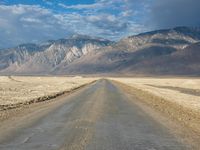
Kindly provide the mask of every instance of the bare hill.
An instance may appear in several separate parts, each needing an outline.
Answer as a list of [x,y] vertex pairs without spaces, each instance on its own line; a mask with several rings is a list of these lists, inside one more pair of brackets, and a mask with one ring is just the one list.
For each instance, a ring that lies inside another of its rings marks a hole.
[[0,51],[0,74],[69,74],[125,74],[147,74],[170,75],[199,75],[200,73],[199,53],[200,45],[200,28],[178,27],[177,28],[153,31],[132,36],[122,39],[118,42],[113,42],[103,39],[80,35],[76,35],[66,39],[62,39],[54,41],[52,40],[38,45],[34,44],[26,44],[10,49]]

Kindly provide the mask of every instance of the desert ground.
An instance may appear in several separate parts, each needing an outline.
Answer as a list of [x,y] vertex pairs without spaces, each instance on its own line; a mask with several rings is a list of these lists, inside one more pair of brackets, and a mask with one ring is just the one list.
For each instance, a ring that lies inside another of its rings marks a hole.
[[196,111],[200,111],[200,79],[198,78],[149,78],[110,78],[113,80],[121,82],[126,84],[132,87],[145,91],[162,98],[167,100],[179,104],[177,105],[182,105],[183,107],[187,107],[192,109]]
[[13,104],[24,103],[28,102],[32,100],[36,100],[39,98],[46,97],[60,93],[70,91],[81,86],[89,83],[97,79],[93,78],[83,78],[79,76],[75,77],[38,77],[8,76],[1,76],[0,79],[0,105],[6,105]]
[[[17,111],[14,111],[19,108],[6,107],[9,109],[2,109],[0,112],[1,117],[5,114],[8,116],[3,119],[0,118],[0,149],[7,150],[14,149],[18,150],[35,149],[59,149],[82,150],[86,149],[97,150],[107,149],[112,150],[120,150],[125,149],[129,150],[136,149],[140,150],[149,149],[155,149],[164,150],[168,149],[181,150],[198,150],[199,146],[200,130],[200,79],[196,78],[110,78],[108,77],[104,79],[96,78],[70,77],[27,77],[13,76],[9,77],[3,76],[0,79],[0,87],[1,91],[0,106],[14,105],[19,103],[29,105]],[[41,97],[50,97],[44,101],[35,101],[38,103],[26,103],[32,100],[37,100]],[[75,91],[69,93],[64,91]]]

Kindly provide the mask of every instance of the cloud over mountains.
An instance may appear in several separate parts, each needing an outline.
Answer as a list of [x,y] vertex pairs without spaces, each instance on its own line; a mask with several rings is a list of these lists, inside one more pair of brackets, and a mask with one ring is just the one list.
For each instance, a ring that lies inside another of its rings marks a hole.
[[93,36],[100,36],[111,39],[116,40],[126,36],[154,29],[165,28],[176,26],[199,26],[200,22],[198,15],[200,12],[200,4],[199,0],[145,0],[87,0],[83,3],[71,1],[66,1],[60,0],[56,1],[50,0],[42,0],[44,1],[37,0],[33,1],[33,0],[21,3],[17,2],[10,2],[3,0],[0,4],[0,48],[13,46],[22,43],[44,41],[50,39],[56,39],[68,36],[68,35],[76,33],[85,34]]

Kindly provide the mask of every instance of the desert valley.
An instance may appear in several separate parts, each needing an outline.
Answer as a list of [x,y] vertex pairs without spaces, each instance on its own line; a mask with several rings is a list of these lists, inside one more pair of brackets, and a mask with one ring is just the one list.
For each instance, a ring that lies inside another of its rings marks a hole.
[[[200,89],[199,68],[200,64],[199,53],[200,29],[194,28],[179,27],[172,29],[155,31],[133,36],[123,39],[116,43],[103,39],[80,35],[75,35],[69,38],[46,42],[38,45],[34,44],[24,44],[16,47],[1,51],[0,56],[1,65],[0,72],[2,76],[0,78],[0,119],[7,127],[7,121],[16,116],[27,116],[23,114],[31,108],[31,115],[37,109],[39,110],[46,105],[51,108],[53,104],[57,101],[56,99],[65,95],[71,95],[72,92],[94,84],[104,79],[111,81],[123,90],[129,95],[129,99],[134,99],[129,103],[136,103],[135,99],[140,103],[139,106],[146,110],[151,109],[149,113],[155,113],[161,116],[153,119],[160,120],[163,116],[169,120],[173,120],[171,124],[164,124],[168,129],[175,128],[173,124],[179,123],[179,132],[175,132],[176,136],[183,141],[192,146],[188,148],[196,149],[198,146],[198,133],[200,133],[200,120],[199,116],[200,112]],[[102,106],[98,102],[91,111],[98,113]],[[90,140],[83,135],[81,140]],[[194,134],[189,134],[188,132],[197,132]],[[185,129],[189,131],[182,134]],[[100,97],[106,96],[101,93]],[[88,131],[89,134],[93,131]]]
[[0,5],[0,128],[0,150],[200,150],[200,27],[199,16],[200,4],[198,0],[183,1],[177,0],[160,1],[154,0],[141,1],[137,0],[86,0],[82,1],[44,0],[17,1],[1,0]]

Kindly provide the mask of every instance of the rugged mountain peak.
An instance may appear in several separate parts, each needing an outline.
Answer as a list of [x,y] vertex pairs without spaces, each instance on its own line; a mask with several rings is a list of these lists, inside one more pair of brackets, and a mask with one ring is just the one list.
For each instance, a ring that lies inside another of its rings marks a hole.
[[77,35],[72,37],[64,39],[54,40],[50,40],[46,42],[39,44],[22,44],[14,48],[8,49],[3,52],[5,53],[0,53],[0,70],[4,72],[25,73],[46,73],[50,72],[54,70],[60,66],[64,66],[85,55],[98,49],[113,43],[108,40],[104,40],[87,36],[79,35]]
[[[116,43],[100,38],[83,35],[73,35],[67,38],[56,40],[52,40],[39,44],[23,44],[16,47],[0,51],[0,73],[9,74],[70,74],[85,73],[83,74],[92,73],[117,73],[124,72],[133,73],[137,72],[152,73],[173,73],[190,74],[199,72],[199,49],[200,33],[200,28],[177,27],[177,28],[153,31],[131,36],[123,39]],[[178,64],[179,68],[173,68],[174,63]],[[187,72],[182,69],[188,67]]]
[[74,34],[70,36],[69,39],[91,39],[93,38],[87,35],[79,34]]
[[200,28],[196,27],[197,28],[187,27],[175,27],[177,28],[169,29],[159,30],[143,33],[136,35],[130,36],[121,40],[118,44],[122,47],[126,46],[128,50],[137,50],[141,48],[142,47],[152,45],[163,45],[168,46],[179,49],[183,49],[184,48],[188,45],[200,41]]
[[163,29],[147,32],[138,34],[138,35],[129,36],[128,38],[130,38],[143,36],[147,35],[145,36],[152,36],[156,34],[163,34],[167,35],[165,34],[176,33],[174,32],[185,35],[190,35],[194,37],[197,36],[198,40],[200,37],[200,27],[191,27],[179,26],[181,27],[177,27],[169,29]]

